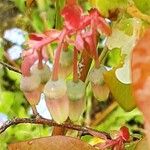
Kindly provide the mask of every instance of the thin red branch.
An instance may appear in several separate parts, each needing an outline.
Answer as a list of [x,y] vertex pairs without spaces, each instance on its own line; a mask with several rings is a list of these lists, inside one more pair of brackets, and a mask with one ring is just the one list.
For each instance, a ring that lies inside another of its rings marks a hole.
[[73,60],[73,81],[76,82],[78,81],[78,59],[77,61],[78,57],[78,51],[75,47],[74,49],[74,53]]
[[58,80],[58,75],[59,67],[59,63],[61,51],[63,47],[64,43],[64,39],[66,35],[66,29],[64,29],[61,34],[60,37],[60,41],[58,47],[57,47],[54,61],[53,67],[52,80]]
[[38,68],[41,69],[43,68],[43,63],[42,62],[43,58],[42,53],[42,49],[40,49],[37,51],[38,55]]
[[65,128],[69,129],[84,132],[82,133],[91,135],[91,133],[95,133],[93,132],[100,134],[98,135],[102,137],[100,138],[104,138],[102,139],[106,138],[110,139],[110,135],[108,133],[95,130],[91,128],[86,127],[78,125],[70,124],[71,123],[59,124],[57,123],[52,120],[47,119],[40,117],[36,117],[38,118],[16,118],[8,121],[3,124],[0,128],[0,134],[6,130],[8,128],[13,125],[24,124],[24,123],[27,124],[27,123],[34,124],[40,124],[45,125],[58,127]]

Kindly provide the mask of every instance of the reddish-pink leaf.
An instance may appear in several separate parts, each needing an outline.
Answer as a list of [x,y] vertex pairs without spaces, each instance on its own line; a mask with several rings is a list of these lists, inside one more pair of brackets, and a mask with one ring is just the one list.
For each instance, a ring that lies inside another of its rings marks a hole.
[[128,141],[130,136],[129,131],[130,130],[126,127],[124,126],[120,128],[120,135],[124,141]]
[[41,40],[45,37],[44,34],[42,34],[30,33],[29,36],[30,40],[40,41]]
[[80,27],[81,21],[82,10],[80,6],[76,4],[73,5],[69,4],[67,5],[66,5],[62,11],[62,15],[64,18],[64,22],[67,29],[72,30],[76,30]]

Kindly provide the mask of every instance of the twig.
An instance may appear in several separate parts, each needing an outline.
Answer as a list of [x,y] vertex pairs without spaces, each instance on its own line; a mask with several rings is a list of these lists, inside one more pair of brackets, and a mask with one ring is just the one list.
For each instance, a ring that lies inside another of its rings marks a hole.
[[91,120],[91,126],[96,126],[97,125],[107,117],[110,113],[111,112],[115,109],[116,109],[117,105],[118,106],[117,102],[113,102],[109,107],[108,105],[108,108],[102,112],[97,113],[95,117],[95,119]]
[[16,68],[4,62],[0,61],[0,64],[9,69],[10,70],[11,70],[20,74],[22,74],[21,71],[20,71]]
[[108,133],[95,130],[95,129],[90,128],[78,125],[71,124],[69,123],[59,124],[55,122],[52,120],[47,119],[40,117],[36,117],[38,118],[16,118],[5,122],[0,128],[0,134],[6,130],[8,128],[13,125],[21,124],[25,123],[36,124],[40,124],[45,125],[58,127],[70,129],[80,131],[85,134],[92,135],[96,135],[96,134],[100,136],[102,138],[104,138],[111,139],[110,135]]
[[10,58],[10,57],[6,51],[4,51],[3,55],[10,65],[18,69],[21,68],[17,65],[19,64],[16,64],[16,62]]

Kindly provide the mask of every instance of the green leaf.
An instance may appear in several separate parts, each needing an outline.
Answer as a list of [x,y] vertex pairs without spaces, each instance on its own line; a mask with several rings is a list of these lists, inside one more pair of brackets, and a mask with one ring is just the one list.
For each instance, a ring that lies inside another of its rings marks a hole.
[[106,62],[106,66],[112,67],[116,67],[120,64],[121,60],[121,49],[119,48],[112,48],[114,49],[110,50],[107,56],[106,60],[105,64]]
[[125,16],[123,16],[120,21],[115,24],[116,26],[119,30],[124,31],[124,33],[130,36],[133,34],[133,27],[134,29],[133,24],[133,18],[128,18]]
[[25,0],[13,0],[13,1],[20,10],[21,11],[23,12],[25,9]]
[[114,98],[122,108],[126,111],[130,111],[134,109],[136,105],[134,100],[133,98],[131,86],[130,84],[124,84],[122,83],[118,80],[117,79],[115,75],[115,69],[112,70],[104,73],[104,78],[106,83],[109,87],[112,94]]
[[20,74],[10,70],[7,71],[9,72],[7,72],[10,79],[15,80],[16,84],[20,85],[18,84],[20,84],[21,76]]
[[36,10],[32,10],[32,25],[36,31],[36,32],[40,32],[44,31],[44,25],[42,20],[40,16],[39,15],[39,11],[35,9]]
[[[114,111],[111,112],[108,116],[101,124],[96,127],[96,129],[100,130],[98,131],[103,131],[108,132],[116,130],[118,131],[121,126],[126,124],[128,121],[133,120],[134,120],[135,117],[141,116],[141,114],[139,110],[137,109],[132,110],[134,111],[128,112],[128,113],[124,111],[121,107],[117,107]],[[131,128],[133,127],[129,126],[127,127]]]
[[127,0],[110,0],[112,1],[108,0],[89,0],[93,6],[99,9],[99,11],[103,14],[101,15],[108,16],[109,12],[109,11],[114,10],[120,8],[124,8],[127,4]]
[[0,112],[2,112],[7,114],[11,109],[10,109],[14,101],[14,93],[12,92],[4,91],[6,92],[1,92],[0,95],[1,93],[0,98]]
[[149,15],[150,15],[150,0],[133,0],[135,4],[140,11]]
[[61,29],[63,26],[63,21],[61,16],[61,12],[64,6],[65,2],[64,0],[57,0],[56,3],[56,18],[55,25],[57,29]]

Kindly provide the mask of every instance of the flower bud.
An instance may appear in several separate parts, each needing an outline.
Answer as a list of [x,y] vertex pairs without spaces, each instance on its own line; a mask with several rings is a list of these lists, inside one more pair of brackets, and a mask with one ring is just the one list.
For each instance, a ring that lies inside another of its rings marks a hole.
[[71,50],[66,50],[68,51],[62,51],[60,59],[59,75],[60,78],[65,78],[71,73],[72,69],[73,53]]
[[88,77],[90,82],[94,84],[98,84],[103,85],[104,83],[103,71],[104,73],[106,70],[104,66],[99,67],[101,68],[92,68],[89,73],[89,76]]
[[44,88],[44,92],[46,99],[46,104],[50,113],[51,114],[53,119],[58,123],[63,123],[68,118],[69,112],[69,103],[68,98],[66,93],[67,91],[67,89],[65,81],[60,79],[60,80],[55,81],[49,80],[46,84]]
[[109,91],[109,89],[104,80],[103,74],[106,70],[104,66],[100,66],[97,70],[97,68],[93,68],[89,73],[89,80],[91,83],[93,93],[96,99],[100,101],[104,101],[108,99],[110,89]]
[[43,68],[38,69],[40,68],[38,68],[38,64],[34,64],[31,68],[31,73],[33,74],[37,74],[41,79],[41,83],[44,84],[49,80],[51,75],[51,71],[47,64],[43,64]]
[[69,102],[69,117],[72,121],[76,122],[74,121],[77,121],[82,114],[84,110],[85,103],[84,99],[85,91],[85,83],[80,80],[78,82],[68,81],[67,84],[67,94],[70,101]]
[[20,88],[23,92],[26,98],[30,104],[31,105],[37,105],[40,99],[41,92],[41,88],[40,83],[41,81],[39,76],[37,75],[33,75],[29,76],[22,76],[20,84]]
[[108,99],[109,93],[110,91],[107,85],[106,84],[102,85],[98,84],[92,84],[92,90],[95,98],[100,101],[104,101]]

